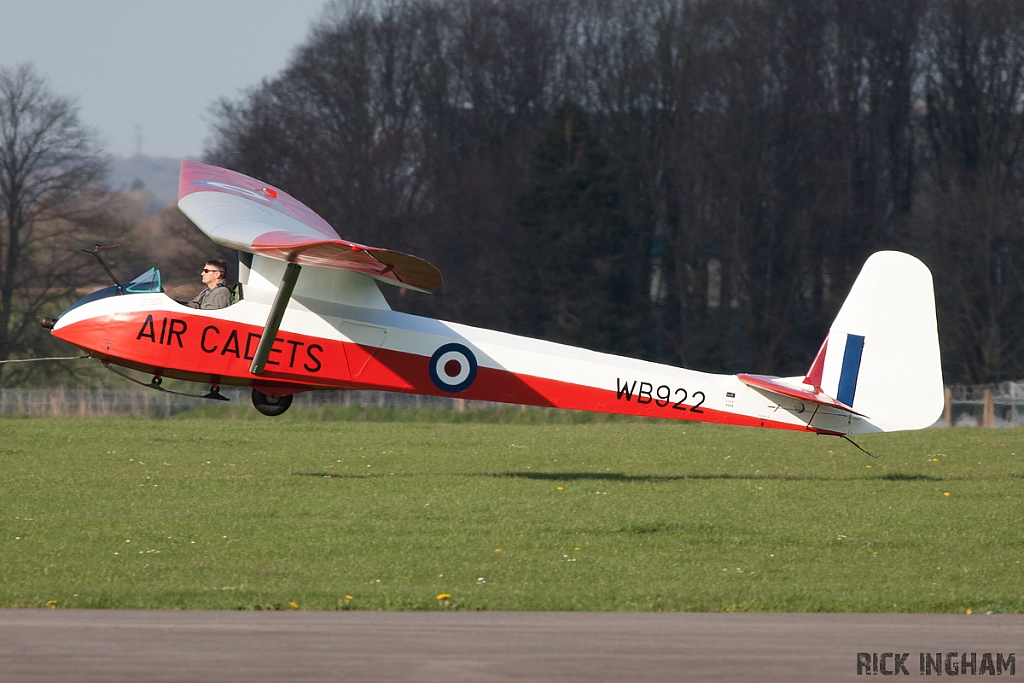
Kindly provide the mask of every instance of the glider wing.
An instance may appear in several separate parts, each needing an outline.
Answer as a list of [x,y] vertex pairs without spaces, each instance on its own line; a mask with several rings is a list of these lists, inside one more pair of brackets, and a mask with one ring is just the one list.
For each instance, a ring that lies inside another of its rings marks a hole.
[[396,251],[367,246],[341,239],[334,229],[316,213],[287,193],[241,173],[192,161],[182,161],[180,174],[178,206],[201,230],[217,243],[240,250],[299,264],[335,268],[362,273],[388,283],[424,291],[435,291],[443,282],[440,271],[425,260]]

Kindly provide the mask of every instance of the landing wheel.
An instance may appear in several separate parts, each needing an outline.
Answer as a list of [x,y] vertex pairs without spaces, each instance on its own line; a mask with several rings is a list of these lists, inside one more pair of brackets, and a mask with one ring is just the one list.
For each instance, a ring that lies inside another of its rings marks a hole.
[[293,398],[291,394],[277,398],[270,397],[255,389],[252,389],[252,402],[257,411],[266,416],[278,416],[282,414],[290,407]]

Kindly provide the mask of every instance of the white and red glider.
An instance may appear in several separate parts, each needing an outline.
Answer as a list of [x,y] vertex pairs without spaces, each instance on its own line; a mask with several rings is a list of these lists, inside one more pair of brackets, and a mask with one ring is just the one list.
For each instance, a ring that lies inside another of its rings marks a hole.
[[265,414],[281,414],[295,393],[319,389],[366,389],[843,435],[924,428],[936,422],[944,404],[931,274],[918,259],[900,252],[879,252],[869,257],[806,376],[784,378],[753,375],[717,375],[628,358],[392,311],[378,287],[379,282],[425,291],[437,290],[443,280],[436,267],[413,256],[345,241],[317,214],[284,192],[243,174],[186,160],[181,167],[178,206],[213,241],[238,250],[242,300],[222,310],[192,310],[163,294],[158,271],[152,270],[127,285],[111,287],[88,296],[60,315],[51,333],[104,362],[152,374],[152,387],[165,376],[212,385],[208,398],[218,398],[221,385],[251,385],[254,405]]

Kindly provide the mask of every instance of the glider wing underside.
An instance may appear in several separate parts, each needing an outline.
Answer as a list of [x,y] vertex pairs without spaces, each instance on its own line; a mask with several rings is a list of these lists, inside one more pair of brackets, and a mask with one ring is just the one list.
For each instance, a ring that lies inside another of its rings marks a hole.
[[202,231],[219,244],[244,251],[304,265],[327,267],[359,272],[388,283],[424,291],[435,291],[443,283],[440,271],[425,260],[396,251],[367,246],[341,239],[335,230],[316,213],[287,193],[241,173],[192,161],[182,161],[180,174],[178,206]]

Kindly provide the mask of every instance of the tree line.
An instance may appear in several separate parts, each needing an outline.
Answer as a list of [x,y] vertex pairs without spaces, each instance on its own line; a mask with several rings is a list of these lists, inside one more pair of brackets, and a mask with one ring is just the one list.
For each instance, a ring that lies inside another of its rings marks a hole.
[[[1024,3],[1011,0],[391,0],[377,3],[333,2],[283,72],[214,110],[214,135],[205,159],[280,185],[319,212],[347,239],[412,252],[437,264],[447,281],[432,297],[388,288],[392,305],[402,310],[706,370],[799,374],[806,369],[865,258],[878,249],[902,249],[923,258],[934,274],[946,382],[981,383],[1024,377],[1024,259],[1021,140],[1024,135]],[[0,358],[44,353],[47,338],[33,327],[40,310],[74,294],[92,263],[69,259],[70,251],[128,230],[111,224],[99,198],[103,159],[93,133],[79,123],[73,102],[52,94],[31,67],[0,69]]]
[[410,251],[434,261],[447,278],[435,297],[393,296],[405,310],[708,370],[798,374],[806,369],[866,256],[880,249],[902,249],[923,258],[934,274],[946,381],[980,383],[1024,376],[1024,243],[1021,224],[1024,61],[1024,3],[1008,0],[523,0],[398,0],[378,4],[335,3],[282,73],[237,99],[219,103],[208,159],[280,185],[317,210],[348,239]]

